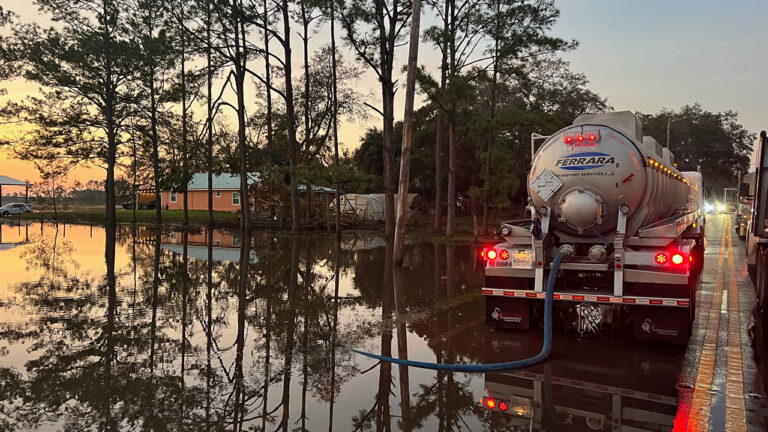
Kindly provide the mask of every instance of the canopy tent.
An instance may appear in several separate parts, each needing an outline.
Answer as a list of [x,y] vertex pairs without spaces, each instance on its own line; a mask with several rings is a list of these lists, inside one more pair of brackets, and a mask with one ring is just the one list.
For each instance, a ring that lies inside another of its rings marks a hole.
[[0,206],[2,206],[2,186],[12,186],[25,187],[25,202],[28,202],[29,194],[28,195],[30,184],[23,181],[6,176],[0,174]]
[[[343,194],[341,200],[341,212],[352,211],[356,213],[358,218],[365,219],[369,219],[383,221],[385,217],[384,211],[385,205],[385,194]],[[409,208],[417,194],[408,194],[408,204]],[[335,199],[331,204],[331,208],[335,208]],[[394,194],[396,203],[398,194]]]

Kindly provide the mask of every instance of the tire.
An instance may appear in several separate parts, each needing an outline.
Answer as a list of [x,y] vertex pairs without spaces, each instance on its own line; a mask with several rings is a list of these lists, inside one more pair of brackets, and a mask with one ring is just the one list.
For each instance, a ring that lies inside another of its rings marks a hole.
[[762,311],[765,307],[766,295],[765,291],[766,287],[765,251],[761,248],[759,248],[756,255],[756,276],[754,280],[754,284],[756,289],[755,293],[757,300],[758,308]]
[[11,214],[7,211],[3,211],[2,214],[2,216],[8,216]]
[[695,320],[696,310],[696,301],[697,287],[698,277],[693,275],[689,276],[689,314],[688,331],[689,338],[693,333],[693,325]]

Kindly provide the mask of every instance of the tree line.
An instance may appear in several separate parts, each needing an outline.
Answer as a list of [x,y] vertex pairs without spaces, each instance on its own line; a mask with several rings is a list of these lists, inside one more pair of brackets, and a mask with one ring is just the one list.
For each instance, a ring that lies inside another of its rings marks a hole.
[[[153,189],[159,203],[161,189],[174,188],[182,193],[193,172],[201,172],[214,173],[240,173],[242,196],[249,196],[248,172],[260,172],[261,188],[286,199],[275,200],[290,210],[291,229],[298,232],[311,216],[311,205],[304,204],[303,216],[298,185],[317,183],[348,191],[359,181],[361,150],[350,156],[339,151],[338,133],[339,122],[379,117],[381,126],[367,133],[364,142],[379,135],[380,186],[386,197],[386,235],[393,234],[396,155],[395,95],[400,87],[396,56],[407,36],[412,3],[401,0],[162,0],[38,0],[39,13],[52,19],[51,26],[23,22],[10,11],[1,12],[8,35],[2,39],[2,78],[20,77],[40,85],[41,92],[2,107],[4,118],[28,125],[14,143],[18,157],[37,161],[41,172],[66,172],[72,165],[84,162],[104,167],[108,222],[115,222],[115,180],[122,175],[133,184]],[[484,221],[498,194],[493,188],[511,186],[489,180],[503,162],[493,160],[497,153],[514,154],[517,143],[528,131],[570,120],[572,114],[606,108],[605,100],[586,89],[584,76],[572,73],[556,55],[577,45],[549,34],[559,14],[552,0],[433,0],[424,7],[439,23],[424,29],[421,40],[440,52],[440,64],[418,67],[418,93],[427,102],[418,114],[427,117],[433,128],[434,189],[432,199],[437,229],[445,213],[445,230],[449,235],[455,230],[455,196],[467,193],[483,204]],[[472,149],[482,165],[469,189],[462,186],[461,172],[466,169],[461,153]],[[378,78],[381,94],[375,101],[354,88],[356,78],[367,72]],[[242,211],[244,232],[253,203],[243,199]],[[157,221],[162,222],[161,206],[157,206]],[[558,88],[560,78],[571,89]],[[236,121],[228,121],[224,113],[232,114]],[[576,100],[556,100],[565,95]]]
[[[240,173],[242,196],[250,196],[247,172],[259,172],[263,198],[242,201],[242,230],[246,232],[251,208],[280,207],[289,216],[293,232],[311,224],[311,187],[306,187],[307,198],[299,197],[299,185],[327,185],[344,192],[385,192],[385,234],[393,235],[401,124],[395,121],[395,95],[402,85],[396,57],[407,39],[412,3],[401,0],[67,0],[41,0],[36,3],[42,15],[53,19],[51,26],[23,22],[10,11],[0,9],[0,21],[8,35],[0,42],[0,79],[22,77],[41,86],[39,93],[1,107],[4,119],[26,125],[21,135],[10,141],[18,157],[35,161],[42,178],[53,179],[82,162],[104,167],[108,222],[115,221],[116,181],[120,176],[138,187],[153,190],[159,203],[161,190],[172,188],[182,193],[193,172],[208,172],[209,223],[213,224],[211,179],[218,172]],[[434,230],[454,234],[457,209],[473,215],[478,232],[488,232],[489,213],[524,204],[530,133],[553,132],[583,113],[609,110],[606,100],[588,88],[586,76],[572,71],[559,54],[577,47],[577,42],[552,36],[550,30],[560,15],[552,0],[429,0],[424,7],[434,23],[423,30],[420,42],[439,54],[439,63],[418,66],[417,93],[425,103],[415,112],[412,189],[421,194],[434,218]],[[720,132],[714,145],[733,150],[730,163],[710,165],[719,185],[746,163],[750,135],[736,123],[734,112],[710,113],[693,104],[677,113],[667,110],[645,119],[657,140],[667,143],[657,130],[676,115],[671,135],[672,151],[685,152],[690,143],[715,140],[714,135],[697,136],[709,127]],[[367,130],[353,153],[339,152],[338,124],[363,119],[380,119],[380,125]],[[367,73],[377,78],[381,94],[371,98],[355,88],[357,78]],[[680,153],[686,164],[715,159]],[[161,206],[156,206],[156,221],[162,222]]]

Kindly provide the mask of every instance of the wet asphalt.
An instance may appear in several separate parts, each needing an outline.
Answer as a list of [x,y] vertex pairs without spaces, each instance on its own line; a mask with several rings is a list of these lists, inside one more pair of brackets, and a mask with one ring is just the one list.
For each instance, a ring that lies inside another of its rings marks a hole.
[[[691,392],[699,391],[704,397],[698,404],[704,411],[709,398],[709,423],[696,422],[696,404],[694,400],[687,430],[737,431],[741,430],[758,431],[766,430],[765,407],[764,365],[760,364],[765,346],[756,327],[762,324],[761,313],[757,310],[753,284],[747,272],[745,242],[739,238],[732,225],[734,216],[726,214],[709,214],[706,227],[707,245],[703,272],[700,277],[697,298],[697,309],[692,336],[689,342],[681,375],[681,391],[679,412],[684,410],[688,399],[687,388],[692,386]],[[713,368],[702,359],[707,332],[716,332],[716,344]],[[719,299],[715,296],[718,273],[722,276],[721,286],[722,294]],[[702,375],[711,374],[711,386],[702,388]],[[743,384],[743,392],[728,391],[729,386],[739,385],[739,378]],[[715,316],[720,320],[717,324],[709,322]],[[740,415],[728,415],[730,410]],[[728,282],[735,278],[735,286]],[[737,362],[740,355],[741,365]]]

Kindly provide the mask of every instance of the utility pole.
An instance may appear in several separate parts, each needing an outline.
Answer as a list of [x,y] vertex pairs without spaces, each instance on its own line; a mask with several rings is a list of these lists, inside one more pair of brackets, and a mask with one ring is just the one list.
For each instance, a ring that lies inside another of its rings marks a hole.
[[408,65],[407,66],[406,97],[403,125],[403,135],[397,209],[393,257],[394,265],[402,265],[404,250],[404,241],[407,212],[410,160],[411,142],[413,127],[415,87],[420,31],[421,0],[413,0],[412,17],[410,33]]

